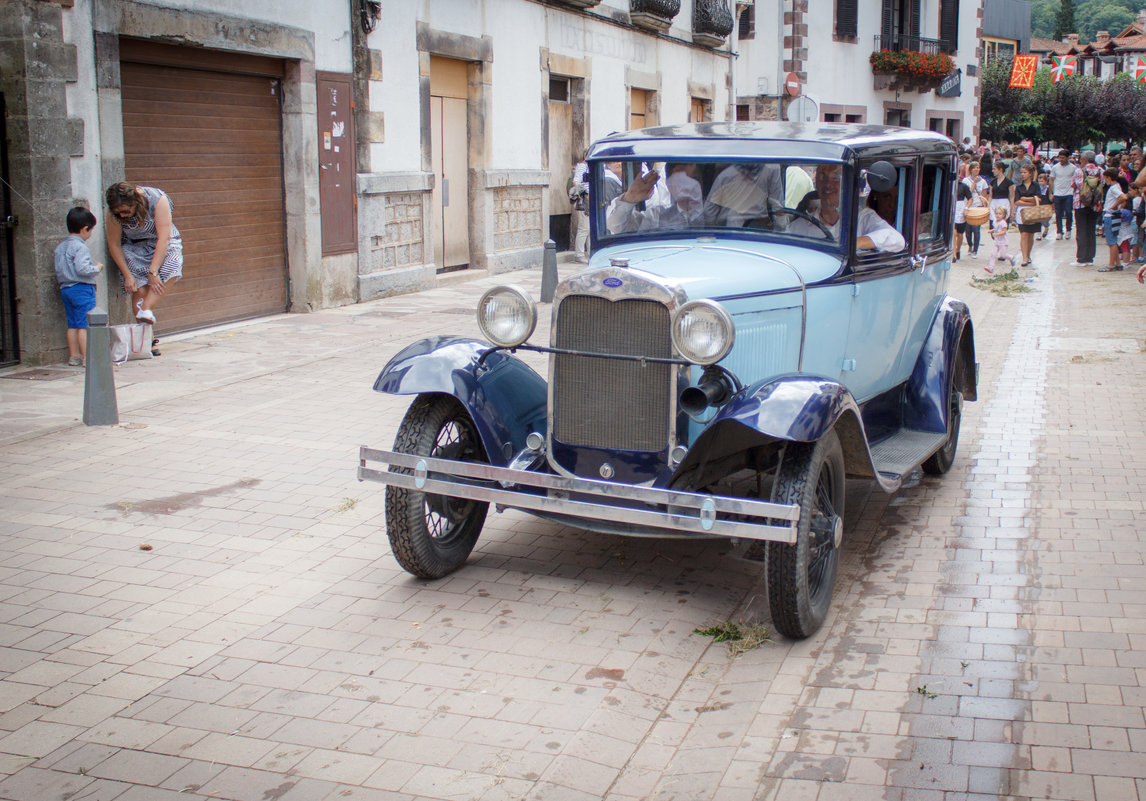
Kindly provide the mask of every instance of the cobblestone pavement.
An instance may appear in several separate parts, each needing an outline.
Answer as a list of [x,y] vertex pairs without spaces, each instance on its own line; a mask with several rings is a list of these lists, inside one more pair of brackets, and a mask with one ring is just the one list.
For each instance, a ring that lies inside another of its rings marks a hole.
[[[167,340],[162,358],[117,368],[121,425],[94,429],[78,425],[83,381],[67,369],[0,372],[0,798],[25,801],[56,799],[299,801],[396,799],[674,800],[1133,799],[1146,790],[1146,574],[1140,530],[1146,473],[1143,289],[1130,274],[1068,268],[1074,242],[1036,244],[1033,293],[1003,299],[966,285],[976,262],[964,258],[953,270],[952,292],[973,305],[981,374],[979,402],[966,404],[959,458],[944,479],[923,478],[891,497],[860,481],[848,485],[848,539],[831,616],[818,635],[802,643],[776,639],[738,656],[692,630],[722,621],[766,621],[758,566],[722,542],[636,540],[587,533],[513,513],[491,516],[469,565],[445,580],[420,583],[395,566],[383,532],[381,488],[354,480],[359,444],[389,445],[408,400],[373,394],[372,379],[388,357],[416,337],[436,333],[476,334],[471,308],[491,278],[455,283],[430,292]],[[537,273],[508,277],[537,291]]]

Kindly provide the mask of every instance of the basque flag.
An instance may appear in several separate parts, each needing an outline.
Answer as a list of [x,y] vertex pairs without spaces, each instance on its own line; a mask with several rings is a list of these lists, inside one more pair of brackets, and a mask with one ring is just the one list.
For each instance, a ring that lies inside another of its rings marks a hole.
[[1051,72],[1053,82],[1057,83],[1064,78],[1074,74],[1077,68],[1077,55],[1067,55],[1065,56],[1056,56],[1052,57],[1052,65]]
[[1146,57],[1138,54],[1134,59],[1131,65],[1131,71],[1137,83],[1146,83]]

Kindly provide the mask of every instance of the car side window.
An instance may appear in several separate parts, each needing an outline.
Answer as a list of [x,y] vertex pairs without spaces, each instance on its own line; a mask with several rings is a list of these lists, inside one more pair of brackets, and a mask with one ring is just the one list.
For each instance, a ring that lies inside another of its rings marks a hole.
[[[907,244],[905,248],[892,252],[881,252],[866,250],[856,250],[856,263],[860,270],[875,269],[892,261],[897,261],[910,250],[914,220],[912,199],[915,170],[910,163],[894,164],[896,181],[888,190],[877,192],[866,186],[861,187],[860,206],[860,215],[873,213],[901,234]],[[861,221],[857,227],[857,234],[866,227]],[[861,168],[869,166],[861,163]]]
[[924,253],[943,250],[947,247],[948,227],[944,222],[949,218],[952,193],[953,176],[949,163],[924,163],[921,178],[918,233],[918,251]]

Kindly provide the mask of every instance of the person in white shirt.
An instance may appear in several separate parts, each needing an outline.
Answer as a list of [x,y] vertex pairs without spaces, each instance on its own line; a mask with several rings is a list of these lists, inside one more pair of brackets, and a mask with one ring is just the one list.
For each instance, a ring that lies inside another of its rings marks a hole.
[[1121,224],[1121,208],[1124,204],[1125,195],[1118,181],[1119,173],[1115,168],[1104,170],[1103,179],[1107,189],[1103,206],[1103,227],[1106,241],[1109,251],[1108,265],[1103,268],[1099,268],[1098,272],[1109,272],[1123,269],[1120,258],[1119,235]]
[[[627,189],[608,206],[606,215],[608,232],[621,233],[659,229],[679,229],[703,225],[703,201],[701,185],[690,173],[695,171],[693,165],[674,164],[669,179],[663,179],[658,170],[645,171],[631,183]],[[665,199],[662,203],[657,196],[663,191]],[[637,207],[642,201],[645,205],[643,210]]]
[[1071,239],[1075,185],[1081,182],[1081,170],[1070,162],[1070,152],[1064,149],[1059,152],[1057,162],[1050,168],[1051,190],[1055,211],[1056,239],[1061,240],[1064,236],[1064,219],[1065,221],[1065,239]]
[[787,168],[785,172],[785,192],[784,205],[789,208],[795,209],[803,198],[814,189],[813,181],[808,171],[803,166],[793,165]]
[[745,162],[728,166],[717,176],[709,192],[704,209],[705,220],[709,224],[724,227],[742,227],[756,219],[767,216],[774,210],[781,208],[785,200],[780,165]]
[[[986,206],[990,205],[989,194],[989,184],[981,175],[980,162],[972,161],[967,175],[962,182],[970,191],[971,196],[966,203],[966,208],[973,208]],[[965,233],[969,251],[972,259],[977,259],[981,236],[980,226],[965,222]]]
[[[817,167],[814,181],[819,200],[819,209],[813,215],[824,227],[799,217],[788,227],[790,232],[814,237],[827,238],[825,231],[830,232],[831,237],[838,241],[841,227],[840,188],[843,166],[822,164]],[[903,250],[906,243],[902,234],[893,227],[873,209],[865,206],[859,210],[857,217],[856,250],[875,250],[881,252],[897,252]]]
[[571,185],[569,195],[573,208],[572,218],[575,222],[574,253],[576,262],[588,263],[588,246],[589,228],[588,205],[588,168],[584,152],[578,162],[574,165],[571,180]]

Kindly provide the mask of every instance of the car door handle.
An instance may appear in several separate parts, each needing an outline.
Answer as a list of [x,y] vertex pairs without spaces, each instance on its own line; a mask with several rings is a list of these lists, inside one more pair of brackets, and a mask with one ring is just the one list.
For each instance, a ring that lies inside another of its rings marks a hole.
[[926,255],[916,255],[911,257],[911,263],[914,268],[918,268],[921,274],[925,271],[926,265]]

